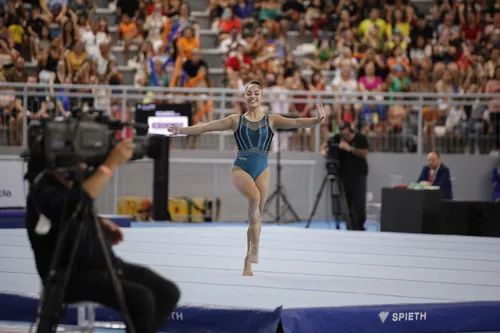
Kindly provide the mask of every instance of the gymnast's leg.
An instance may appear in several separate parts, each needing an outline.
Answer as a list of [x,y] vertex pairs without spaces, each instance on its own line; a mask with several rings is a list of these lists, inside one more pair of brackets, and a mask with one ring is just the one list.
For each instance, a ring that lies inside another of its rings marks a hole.
[[[260,217],[258,225],[258,241],[253,243],[257,246],[250,250],[253,255],[254,254],[257,260],[253,263],[258,263],[258,254],[262,225],[261,225],[264,207],[268,196],[269,186],[269,181],[270,175],[269,168],[266,168],[255,180],[255,184],[259,190],[260,198],[259,207]],[[256,253],[253,252],[256,251]]]
[[251,246],[254,242],[258,242],[258,238],[260,231],[260,212],[259,208],[260,202],[260,193],[251,176],[246,171],[234,165],[231,169],[231,177],[233,185],[247,199],[248,205],[248,214],[249,226],[247,232],[247,255],[245,259],[245,266],[243,275],[253,275],[251,266],[251,262],[248,254]]

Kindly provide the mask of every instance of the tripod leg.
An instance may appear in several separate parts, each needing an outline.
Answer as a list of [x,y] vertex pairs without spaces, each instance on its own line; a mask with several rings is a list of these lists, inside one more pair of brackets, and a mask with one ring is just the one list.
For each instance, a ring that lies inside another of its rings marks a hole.
[[262,215],[265,215],[267,212],[272,201],[277,194],[278,196],[278,190],[276,190],[268,197],[264,206]]
[[[36,333],[52,333],[56,331],[58,325],[59,317],[63,308],[64,297],[72,268],[85,228],[84,222],[80,222],[76,240],[75,240],[68,264],[65,269],[57,269],[63,248],[64,240],[66,239],[65,234],[69,227],[61,229],[52,263],[51,264],[51,269],[47,278],[42,295],[40,299],[39,320]],[[66,223],[67,226],[71,225],[72,221]]]
[[300,219],[288,200],[286,196],[281,192],[280,192],[278,196],[281,196],[285,205],[287,209],[291,211],[292,214],[294,219],[298,222],[300,221]]
[[89,210],[89,213],[93,219],[96,230],[97,235],[102,251],[104,255],[109,273],[111,278],[113,282],[113,285],[127,329],[127,333],[136,333],[127,307],[123,290],[122,285],[114,268],[112,263],[110,254],[108,250],[102,228],[98,219],[93,211]]
[[[335,188],[334,183],[335,185],[335,180],[333,177],[330,181],[330,194],[332,215],[335,221],[337,230],[340,229],[340,225],[342,214],[342,206],[340,200],[340,189],[338,188],[337,189],[339,194],[335,194],[334,190]],[[337,187],[338,187],[338,179],[337,181]]]
[[316,213],[317,208],[319,204],[324,188],[328,179],[328,176],[326,175],[323,180],[322,184],[316,196],[316,198],[313,208],[306,225],[306,228],[309,228],[312,219]]

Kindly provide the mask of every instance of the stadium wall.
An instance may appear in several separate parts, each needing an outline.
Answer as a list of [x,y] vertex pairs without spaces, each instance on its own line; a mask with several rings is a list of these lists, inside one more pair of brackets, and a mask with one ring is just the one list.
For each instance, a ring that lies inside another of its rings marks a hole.
[[[171,154],[170,177],[170,196],[209,197],[217,196],[222,200],[221,221],[245,221],[246,203],[233,187],[229,177],[229,172],[234,156],[234,152],[214,151],[188,151],[174,150]],[[306,220],[309,216],[325,173],[325,160],[316,153],[296,153],[282,153],[282,185],[291,204],[301,218]],[[495,167],[498,157],[483,155],[474,156],[460,155],[442,155],[442,161],[450,167],[453,181],[454,200],[490,200],[492,189],[490,180],[491,170]],[[406,184],[416,180],[422,167],[426,162],[425,155],[407,154],[373,153],[369,155],[370,171],[368,185],[369,199],[373,202],[381,202],[381,187],[390,186],[395,180]],[[100,212],[110,214],[114,212],[116,193],[120,196],[151,196],[153,183],[153,162],[148,159],[124,165],[118,174],[117,187],[111,182],[98,199],[98,208]],[[271,179],[270,194],[276,188],[276,154],[270,154]],[[314,219],[322,219],[329,214],[324,204],[327,194],[325,191]],[[0,154],[17,155],[22,151],[0,146]],[[272,203],[269,212],[274,215],[276,203]],[[272,220],[272,215],[266,215],[266,220]]]

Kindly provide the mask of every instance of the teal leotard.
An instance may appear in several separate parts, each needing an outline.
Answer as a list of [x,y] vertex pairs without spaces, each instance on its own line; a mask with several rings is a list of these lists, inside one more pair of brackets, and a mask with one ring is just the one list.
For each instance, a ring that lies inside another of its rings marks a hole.
[[272,139],[274,134],[269,124],[269,117],[267,114],[260,120],[255,122],[247,120],[243,115],[240,115],[238,127],[234,134],[238,147],[238,151],[233,165],[237,166],[244,170],[255,180],[268,166],[268,156]]

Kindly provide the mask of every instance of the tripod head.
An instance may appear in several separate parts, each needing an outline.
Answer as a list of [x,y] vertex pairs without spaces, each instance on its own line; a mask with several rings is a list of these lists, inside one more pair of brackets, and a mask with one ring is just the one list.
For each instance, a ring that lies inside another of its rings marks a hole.
[[340,162],[337,160],[335,160],[327,158],[325,165],[326,170],[329,177],[334,177],[338,176],[340,167]]

